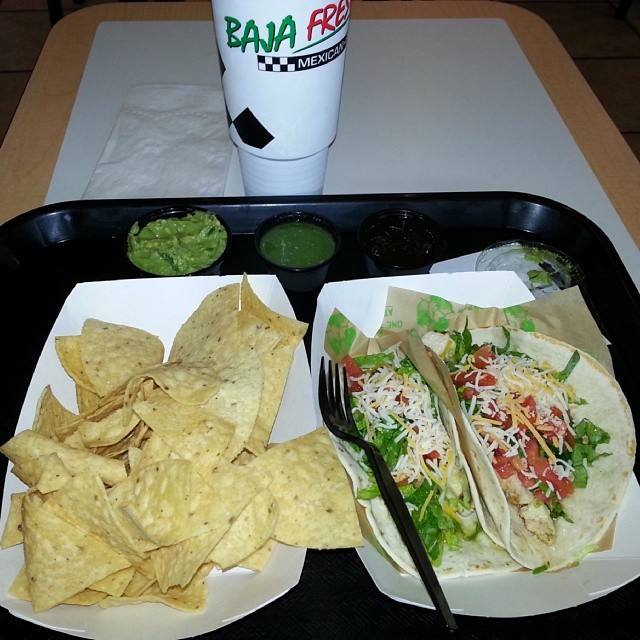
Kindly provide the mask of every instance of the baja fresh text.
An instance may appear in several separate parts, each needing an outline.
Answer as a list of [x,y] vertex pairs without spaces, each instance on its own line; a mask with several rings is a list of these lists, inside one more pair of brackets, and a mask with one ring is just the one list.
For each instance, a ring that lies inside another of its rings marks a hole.
[[[241,20],[232,16],[225,16],[227,46],[231,48],[240,48],[243,52],[250,48],[256,53],[260,52],[267,53],[277,52],[283,44],[293,52],[296,48],[298,33],[296,22],[292,15],[288,15],[280,20],[279,26],[272,20],[262,27],[258,25],[254,19],[249,19],[243,24]],[[305,30],[306,40],[302,45],[303,49],[313,44],[326,40],[334,36],[346,25],[350,15],[350,0],[340,0],[336,3],[329,3],[312,11],[308,18]]]

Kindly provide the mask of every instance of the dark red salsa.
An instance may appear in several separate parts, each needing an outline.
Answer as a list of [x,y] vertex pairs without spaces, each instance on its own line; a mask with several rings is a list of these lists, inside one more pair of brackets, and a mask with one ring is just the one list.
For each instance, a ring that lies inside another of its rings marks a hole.
[[433,233],[418,219],[403,217],[397,217],[392,219],[386,218],[374,223],[366,232],[365,237],[371,256],[375,259],[389,265],[410,268],[416,268],[428,261],[431,253],[436,245],[436,239]]

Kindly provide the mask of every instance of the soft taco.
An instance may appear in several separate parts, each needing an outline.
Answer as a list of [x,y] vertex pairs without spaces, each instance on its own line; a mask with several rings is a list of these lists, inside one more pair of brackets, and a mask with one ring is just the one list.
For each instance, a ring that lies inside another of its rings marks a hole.
[[[614,521],[633,471],[636,446],[635,430],[629,405],[617,381],[590,355],[556,339],[537,333],[495,327],[454,333],[442,356],[447,363],[461,408],[458,418],[461,445],[490,518],[488,523],[497,527],[493,532],[517,561],[527,568],[554,570],[577,563],[587,553],[606,547],[606,534]],[[432,338],[426,333],[422,341],[428,345]]]
[[[520,567],[505,550],[485,533],[476,507],[479,497],[471,474],[460,448],[453,416],[400,345],[396,344],[379,353],[359,357],[345,356],[342,360],[348,375],[354,416],[360,433],[378,447],[400,489],[438,577],[447,578],[512,571]],[[341,460],[352,480],[357,499],[363,508],[376,545],[401,569],[415,576],[419,576],[380,494],[366,459],[360,449],[336,440],[336,444]]]

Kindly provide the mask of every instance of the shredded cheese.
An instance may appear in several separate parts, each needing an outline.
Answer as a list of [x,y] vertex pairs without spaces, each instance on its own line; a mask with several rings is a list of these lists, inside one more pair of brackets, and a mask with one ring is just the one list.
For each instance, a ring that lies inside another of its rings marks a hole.
[[[560,479],[571,477],[574,471],[571,463],[559,458],[550,446],[554,446],[559,453],[571,450],[562,431],[563,426],[573,433],[569,407],[571,398],[575,397],[571,387],[557,379],[550,368],[524,355],[502,354],[487,362],[480,362],[482,369],[474,369],[474,356],[469,355],[456,367],[456,371],[477,372],[477,375],[467,375],[468,381],[464,386],[473,390],[473,395],[468,404],[462,401],[461,406],[475,430],[490,460],[494,463],[497,451],[507,457],[519,456],[526,466],[519,473],[538,482],[533,487],[547,487],[546,492],[554,492],[554,477]],[[526,447],[529,436],[533,437],[548,460],[551,473],[546,473],[544,479],[538,478],[535,468],[527,462]],[[495,384],[488,384],[484,374],[491,374],[495,379]],[[535,405],[535,417],[529,413],[531,404]]]
[[515,422],[519,424],[524,424],[534,436],[543,450],[544,450],[547,456],[552,462],[556,462],[556,457],[538,431],[523,412],[518,409],[514,409],[512,414]]
[[419,520],[423,519],[427,508],[436,491],[432,490],[431,490],[421,508],[419,515]]
[[[387,351],[394,357],[390,364],[366,370],[363,377],[357,378],[362,390],[351,392],[355,402],[355,410],[363,415],[367,425],[367,439],[372,440],[386,429],[394,429],[394,442],[406,445],[406,453],[401,454],[391,470],[394,480],[400,485],[411,483],[417,486],[428,480],[437,499],[442,503],[448,498],[447,493],[452,474],[459,472],[461,468],[451,436],[442,421],[436,397],[418,373],[399,372],[404,355],[397,347]],[[423,514],[427,503],[435,496],[430,493],[429,497],[420,510]]]

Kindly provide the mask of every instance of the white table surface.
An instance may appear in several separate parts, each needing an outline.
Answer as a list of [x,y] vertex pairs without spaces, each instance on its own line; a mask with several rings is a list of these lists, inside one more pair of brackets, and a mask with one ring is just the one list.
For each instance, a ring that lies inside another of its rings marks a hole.
[[[549,197],[576,209],[594,221],[613,242],[637,287],[640,288],[640,252],[600,185],[504,20],[496,19],[353,21],[350,26],[338,135],[330,151],[325,187],[325,194],[357,194],[465,191],[517,191]],[[221,85],[212,22],[104,22],[98,28],[45,203],[80,199],[98,161],[129,88],[140,84],[161,83]],[[225,196],[244,195],[235,152],[226,182]]]

